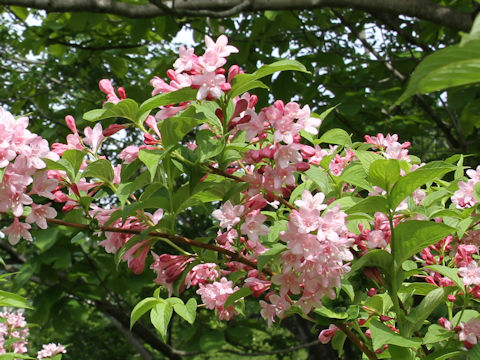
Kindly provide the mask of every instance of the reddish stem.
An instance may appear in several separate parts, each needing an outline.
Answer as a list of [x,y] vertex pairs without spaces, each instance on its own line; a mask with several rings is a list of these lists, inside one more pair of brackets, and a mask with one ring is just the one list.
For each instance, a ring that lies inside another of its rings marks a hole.
[[343,332],[344,332],[351,341],[371,360],[377,360],[377,357],[375,353],[366,346],[364,342],[359,339],[345,324],[339,323],[341,324],[334,324]]
[[[211,250],[229,256],[234,261],[240,262],[253,268],[257,267],[256,263],[247,259],[241,255],[237,253],[212,244],[207,244],[200,242],[178,235],[173,235],[166,233],[154,231],[148,233],[149,236],[154,237],[166,238],[178,244],[183,244]],[[126,229],[107,226],[98,226],[97,229],[106,232],[112,232],[130,234],[136,235],[142,233],[144,230],[136,229]],[[89,225],[68,222],[57,219],[47,219],[48,222],[52,224],[62,225],[85,230],[91,230]],[[261,272],[273,277],[274,273],[268,269],[264,268]]]

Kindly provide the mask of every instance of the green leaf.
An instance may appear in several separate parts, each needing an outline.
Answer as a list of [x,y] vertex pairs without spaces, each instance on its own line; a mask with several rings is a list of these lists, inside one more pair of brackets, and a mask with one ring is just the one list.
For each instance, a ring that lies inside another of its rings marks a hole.
[[346,210],[346,214],[362,213],[373,214],[376,212],[388,213],[388,203],[387,199],[383,196],[371,196],[362,200],[352,207]]
[[415,360],[416,359],[415,355],[413,351],[407,348],[391,344],[388,348],[388,352],[390,353],[391,359],[411,360]]
[[480,66],[480,40],[466,42],[463,47],[458,45],[441,49],[426,57],[417,67],[410,78],[407,88],[394,105],[397,105],[416,93],[426,93],[462,85],[472,84],[480,81],[480,74],[478,70]]
[[396,346],[409,348],[411,347],[416,348],[420,347],[422,343],[420,339],[413,338],[409,339],[398,334],[393,331],[387,326],[377,320],[372,319],[370,322],[370,328],[373,346],[373,349],[376,350],[382,348],[386,344],[391,344]]
[[395,209],[400,203],[402,201],[413,193],[413,191],[429,182],[441,177],[447,173],[455,170],[456,166],[440,161],[436,161],[427,164],[408,174],[400,178],[393,187],[389,197],[391,209]]
[[394,243],[394,256],[398,264],[400,264],[405,260],[417,253],[428,246],[436,243],[453,232],[454,229],[442,223],[438,223],[431,221],[426,221],[410,220],[399,224],[394,229],[394,235],[392,236]]
[[252,292],[249,287],[242,287],[242,288],[231,294],[227,299],[224,305],[225,309],[226,308],[231,305],[236,301],[252,294]]
[[439,287],[427,294],[422,300],[419,305],[414,308],[407,317],[407,320],[411,321],[413,325],[408,326],[407,336],[411,336],[416,330],[419,330],[423,325],[423,323],[428,317],[438,306],[444,302],[444,300],[450,291],[451,290],[447,288]]
[[223,127],[222,123],[216,114],[215,110],[221,107],[214,101],[205,101],[202,103],[194,103],[193,106],[197,113],[201,113],[206,117],[202,120],[206,122],[213,130],[217,134],[223,134]]
[[384,159],[384,157],[379,154],[375,153],[371,151],[358,150],[354,150],[357,157],[360,161],[366,172],[368,173],[370,167],[373,162],[380,159]]
[[319,315],[326,318],[333,319],[339,319],[343,320],[348,318],[348,313],[344,311],[339,312],[337,311],[332,310],[323,305],[320,308],[316,308],[312,311]]
[[21,308],[27,308],[32,309],[32,308],[26,299],[21,296],[17,294],[1,290],[0,291],[0,306],[12,307]]
[[[316,140],[315,139],[315,144],[324,143],[333,144],[337,144],[343,146],[349,146],[352,144],[350,135],[344,130],[337,128],[329,130],[320,137],[320,139]],[[330,111],[333,110],[331,107]]]
[[348,183],[373,192],[374,190],[370,183],[366,179],[367,175],[364,169],[361,165],[357,163],[353,163],[346,168],[344,170],[338,177],[340,179]]
[[177,116],[166,119],[162,122],[161,131],[163,143],[166,147],[173,145],[177,145],[180,140],[197,125],[198,125],[202,122],[197,119],[189,117]]
[[147,297],[139,302],[134,308],[131,313],[130,320],[130,330],[142,315],[143,316],[147,311],[148,311],[153,308],[156,304],[158,304],[160,300],[154,297]]
[[218,139],[214,137],[211,131],[207,130],[203,130],[196,133],[196,142],[198,146],[195,151],[200,153],[199,160],[201,162],[203,162],[214,157],[222,152],[225,146],[223,139]]
[[9,353],[5,353],[0,355],[0,360],[7,360],[24,359],[36,359],[25,354]]
[[423,343],[426,344],[431,344],[436,343],[450,338],[455,334],[451,331],[449,331],[437,324],[434,324],[430,325],[423,339]]
[[369,178],[371,183],[378,186],[384,190],[389,191],[391,187],[400,177],[400,165],[398,160],[394,159],[390,159],[388,160],[377,160],[373,162],[370,166],[369,171]]
[[76,176],[81,166],[86,153],[83,151],[72,149],[68,149],[62,154],[62,158],[70,163],[73,169],[73,173],[74,177]]
[[286,249],[285,245],[281,243],[276,243],[267,251],[259,256],[257,264],[257,268],[260,272],[266,264],[273,258],[282,252]]
[[426,360],[450,360],[460,356],[463,358],[465,355],[465,351],[458,350],[457,346],[456,348],[452,348],[439,350],[432,353],[423,359]]
[[126,183],[122,183],[118,186],[116,194],[120,202],[122,209],[125,204],[126,201],[132,192],[132,191],[134,184],[133,182],[130,182]]
[[84,114],[83,117],[85,120],[95,122],[104,119],[115,117],[125,118],[129,120],[134,123],[138,122],[137,121],[137,115],[139,112],[138,104],[134,100],[130,99],[124,99],[117,103],[118,104],[107,103],[103,109],[98,109],[92,110]]
[[309,73],[303,65],[297,61],[293,60],[281,60],[274,63],[268,65],[264,65],[252,74],[240,74],[234,77],[232,81],[232,88],[228,94],[228,99],[232,99],[236,96],[240,95],[249,90],[259,87],[267,88],[262,82],[256,81],[259,79],[266,76],[274,74],[275,72],[282,71],[290,70],[304,72]]
[[27,8],[16,6],[9,6],[10,11],[12,11],[17,17],[23,21],[25,21],[27,18],[29,14],[29,12]]
[[329,181],[329,177],[326,171],[320,168],[313,166],[310,169],[304,172],[305,175],[319,186],[320,190],[326,194],[330,191],[331,187]]
[[165,342],[169,323],[173,312],[173,309],[171,304],[167,302],[160,302],[155,305],[152,309],[150,313],[150,317],[151,321],[154,326],[160,333]]
[[139,152],[138,157],[146,166],[149,171],[150,175],[150,182],[154,180],[157,170],[158,166],[163,158],[174,150],[176,146],[169,146],[166,150],[152,149],[141,149]]
[[[173,308],[176,313],[185,320],[189,323],[192,324],[194,323],[196,315],[196,308],[197,306],[196,301],[194,298],[190,298],[187,303],[186,306],[179,298],[180,301],[173,304]],[[173,299],[171,298],[166,301]]]
[[458,269],[450,268],[445,266],[439,265],[430,265],[425,267],[425,268],[433,270],[439,273],[444,276],[448,277],[451,280],[462,290],[464,290],[464,286],[463,281],[458,275]]
[[83,177],[90,177],[97,178],[105,182],[110,182],[114,179],[114,174],[111,162],[105,159],[99,159],[87,165],[87,166],[83,173]]
[[358,259],[354,261],[351,267],[351,271],[346,274],[345,277],[347,279],[360,269],[364,267],[377,267],[382,270],[383,273],[388,276],[391,276],[391,272],[393,264],[393,259],[392,255],[388,252],[384,250],[378,249],[373,249]]
[[197,89],[193,89],[189,87],[185,87],[175,91],[167,93],[157,95],[147,100],[140,105],[139,112],[141,113],[148,112],[153,109],[162,106],[176,104],[192,100],[196,100]]

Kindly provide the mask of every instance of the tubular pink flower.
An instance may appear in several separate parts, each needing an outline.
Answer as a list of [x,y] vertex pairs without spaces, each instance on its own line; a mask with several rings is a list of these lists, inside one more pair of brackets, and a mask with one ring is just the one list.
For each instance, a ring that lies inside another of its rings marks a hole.
[[16,245],[19,241],[21,237],[29,241],[33,241],[32,237],[28,230],[32,227],[29,224],[21,223],[17,217],[15,217],[14,222],[9,226],[4,228],[0,231],[7,235],[8,235],[8,240],[11,245]]

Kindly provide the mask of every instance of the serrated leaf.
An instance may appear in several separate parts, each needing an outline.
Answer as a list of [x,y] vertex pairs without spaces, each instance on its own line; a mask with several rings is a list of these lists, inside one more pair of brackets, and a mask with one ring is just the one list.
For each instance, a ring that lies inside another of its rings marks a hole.
[[86,153],[83,151],[72,149],[68,149],[62,154],[62,158],[70,163],[72,167],[74,176],[77,174],[81,166]]
[[417,330],[419,330],[423,325],[423,323],[428,317],[439,305],[443,303],[446,297],[451,290],[447,288],[439,287],[426,295],[422,300],[419,305],[414,308],[406,318],[413,323],[408,325],[407,335],[410,336]]
[[423,339],[423,343],[426,344],[431,344],[436,343],[450,338],[455,334],[451,331],[449,331],[437,324],[434,324],[430,325]]
[[152,309],[150,313],[150,317],[151,321],[154,326],[160,333],[165,342],[169,323],[173,312],[173,306],[167,302],[160,302],[155,305]]
[[369,178],[371,183],[383,189],[384,190],[389,191],[391,187],[400,177],[400,168],[399,161],[395,159],[384,159],[380,160],[377,160],[371,163],[369,170]]
[[242,287],[242,288],[231,294],[227,299],[224,306],[226,308],[231,305],[236,301],[252,294],[252,289],[251,291],[249,287]]
[[157,170],[158,166],[162,159],[174,150],[176,146],[169,146],[166,150],[150,149],[142,149],[139,151],[138,158],[144,163],[148,170],[150,174],[150,181],[154,180]]
[[154,297],[147,297],[139,302],[134,308],[131,313],[130,320],[130,330],[142,315],[143,316],[147,311],[148,311],[153,308],[156,304],[158,304],[160,300]]
[[411,347],[416,348],[420,347],[422,343],[420,339],[413,338],[409,339],[398,334],[393,331],[386,325],[374,319],[370,320],[370,328],[373,346],[374,350],[382,348],[386,344],[390,344],[402,347],[410,348]]
[[118,104],[107,103],[103,109],[98,109],[92,110],[84,114],[83,117],[85,120],[93,122],[108,118],[119,117],[127,119],[132,122],[136,124],[139,112],[138,104],[134,100],[130,99],[124,99],[117,103]]
[[333,129],[329,130],[325,133],[317,140],[315,140],[315,144],[326,143],[331,144],[335,144],[343,146],[347,146],[351,145],[351,138],[349,134],[344,130],[336,128],[337,129]]
[[177,145],[180,140],[189,132],[196,126],[202,122],[197,119],[189,117],[177,116],[166,119],[163,122],[160,131],[162,135],[162,138],[164,146],[168,147],[173,145]]
[[346,279],[355,274],[355,272],[364,267],[377,267],[382,270],[383,273],[389,277],[391,276],[391,274],[393,263],[393,259],[392,255],[388,252],[384,250],[378,249],[373,249],[358,259],[353,262],[351,269],[345,276]]
[[456,166],[440,161],[436,161],[427,164],[402,177],[395,183],[389,196],[390,206],[393,210],[406,198],[411,195],[413,191],[429,182],[442,177],[447,173],[455,170]]
[[436,243],[453,232],[454,229],[442,223],[438,223],[431,221],[410,220],[399,224],[394,229],[392,239],[394,242],[394,248],[395,250],[393,255],[397,262],[399,264],[428,246]]
[[90,177],[97,178],[105,182],[110,182],[114,179],[114,174],[111,162],[105,159],[99,159],[87,165],[83,173],[83,177]]
[[362,200],[352,207],[344,211],[348,214],[361,213],[373,214],[376,212],[388,213],[388,203],[387,199],[383,196],[371,196]]

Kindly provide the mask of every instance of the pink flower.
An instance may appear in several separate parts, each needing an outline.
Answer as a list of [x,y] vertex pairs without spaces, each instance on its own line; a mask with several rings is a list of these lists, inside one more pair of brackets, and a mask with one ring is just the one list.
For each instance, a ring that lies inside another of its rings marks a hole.
[[197,57],[194,53],[194,49],[192,48],[187,49],[182,45],[179,49],[179,58],[174,62],[173,66],[176,73],[187,72],[191,70],[196,66],[198,66]]
[[187,275],[185,281],[188,287],[192,286],[196,286],[199,284],[205,284],[206,282],[213,281],[220,276],[217,270],[217,264],[213,263],[206,263],[204,264],[200,264],[193,267]]
[[475,261],[471,260],[467,267],[460,267],[458,270],[458,275],[463,278],[462,279],[465,286],[476,285],[480,285],[480,269]]
[[220,227],[229,229],[239,223],[241,219],[239,218],[243,215],[244,209],[244,205],[239,205],[233,206],[229,200],[223,204],[221,208],[213,211],[212,215],[218,220],[220,220]]
[[220,35],[215,42],[208,36],[205,36],[205,42],[207,46],[207,50],[212,50],[216,52],[220,57],[226,57],[230,55],[232,53],[238,53],[238,49],[234,46],[228,45],[228,38],[224,35]]
[[39,351],[37,355],[37,359],[40,359],[49,358],[61,353],[65,353],[67,352],[65,348],[60,344],[50,343],[46,345],[42,345],[42,350]]
[[25,219],[27,223],[36,223],[41,229],[45,229],[48,227],[46,219],[55,218],[57,214],[56,210],[50,206],[50,203],[43,205],[36,204],[32,204],[32,211]]
[[466,322],[466,323],[462,321],[460,325],[459,339],[460,341],[464,341],[472,345],[477,344],[478,338],[480,335],[480,319],[470,319],[470,320]]
[[233,288],[233,281],[228,281],[225,277],[221,277],[220,281],[213,282],[215,283],[205,285],[200,283],[199,288],[196,292],[197,294],[201,295],[202,301],[205,305],[207,309],[216,309],[218,312],[220,318],[226,320],[230,320],[236,312],[231,304],[228,308],[224,307],[226,301],[231,294],[238,290],[238,287]]
[[209,96],[216,98],[220,98],[223,93],[222,87],[226,84],[224,75],[213,72],[205,72],[205,73],[192,76],[192,85],[199,87],[197,95],[197,100],[201,100],[205,99]]
[[119,158],[123,160],[125,164],[127,164],[132,162],[138,158],[138,155],[140,148],[136,146],[128,146],[121,151],[119,155]]
[[101,141],[104,138],[103,133],[102,127],[100,123],[97,123],[93,129],[87,126],[84,130],[85,137],[84,139],[84,143],[91,146],[93,152],[96,152]]
[[263,235],[267,235],[269,232],[269,228],[262,223],[267,219],[266,216],[260,213],[260,210],[253,210],[246,216],[245,221],[240,228],[242,234],[248,235],[249,239],[254,241],[258,241],[258,236]]
[[14,222],[9,227],[5,227],[0,231],[7,235],[8,235],[8,240],[11,245],[16,245],[19,241],[21,237],[29,241],[33,241],[32,237],[28,230],[32,227],[29,224],[21,223],[17,217],[15,217]]

